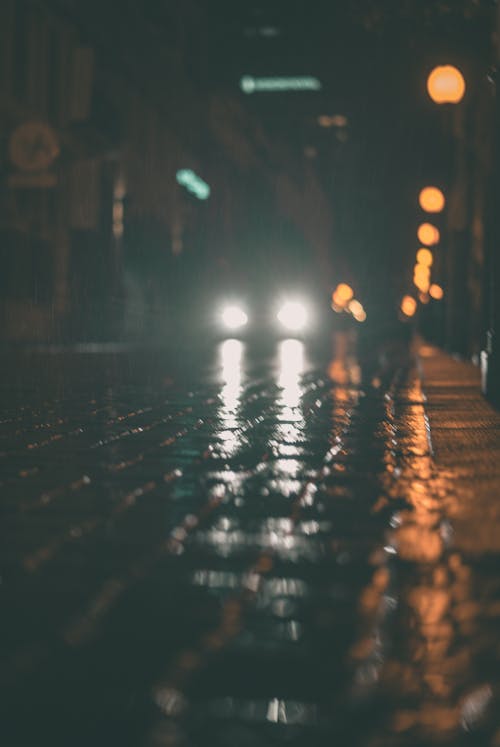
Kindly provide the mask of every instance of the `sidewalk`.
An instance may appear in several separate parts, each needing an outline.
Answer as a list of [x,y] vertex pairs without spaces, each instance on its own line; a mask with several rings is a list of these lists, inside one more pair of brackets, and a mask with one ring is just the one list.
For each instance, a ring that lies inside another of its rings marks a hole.
[[[388,729],[379,733],[370,747],[403,747],[436,744],[493,747],[500,745],[500,503],[500,415],[481,396],[479,371],[471,365],[455,360],[436,348],[421,344],[417,351],[417,370],[410,376],[408,393],[396,402],[396,440],[402,457],[395,489],[408,507],[393,516],[392,550],[395,561],[389,561],[390,576],[395,580],[391,596],[395,610],[390,620],[381,624],[381,637],[389,642],[378,682]],[[431,455],[408,442],[408,433],[418,434],[425,427],[431,447]]]
[[470,364],[457,361],[435,348],[422,345],[419,351],[424,390],[427,398],[426,410],[430,421],[431,435],[436,465],[441,469],[445,469],[450,492],[446,502],[448,517],[453,526],[454,544],[458,551],[475,556],[500,553],[500,414],[483,397],[480,390],[480,370]]

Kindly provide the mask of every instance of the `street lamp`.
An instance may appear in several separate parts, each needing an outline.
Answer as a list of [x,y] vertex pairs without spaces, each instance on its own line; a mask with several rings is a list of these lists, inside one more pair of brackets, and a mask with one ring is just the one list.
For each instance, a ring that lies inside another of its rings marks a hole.
[[434,213],[442,212],[445,205],[445,198],[443,192],[438,188],[433,186],[429,186],[422,189],[419,195],[419,202],[420,206],[425,212]]
[[427,267],[431,267],[433,263],[433,254],[429,249],[422,247],[417,252],[416,257],[417,263],[423,266]]
[[406,295],[402,299],[400,308],[402,312],[405,316],[409,318],[414,316],[417,310],[417,302],[412,296]]
[[419,227],[417,233],[419,241],[423,244],[427,246],[432,246],[438,243],[440,239],[440,233],[438,228],[432,224],[428,223],[422,223]]
[[442,104],[448,103],[455,104],[459,103],[462,99],[465,93],[466,87],[464,78],[459,69],[451,65],[436,66],[428,76],[427,83],[427,90],[431,98],[435,103]]

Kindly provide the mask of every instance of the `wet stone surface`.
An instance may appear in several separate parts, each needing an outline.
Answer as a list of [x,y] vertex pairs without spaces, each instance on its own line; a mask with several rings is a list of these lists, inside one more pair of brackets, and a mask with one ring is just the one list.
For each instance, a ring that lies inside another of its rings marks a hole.
[[[1,743],[11,747],[90,745],[321,745],[333,743],[359,745],[497,745],[495,668],[485,662],[485,651],[499,651],[500,575],[495,569],[495,553],[476,544],[473,566],[467,548],[455,545],[453,521],[461,504],[453,463],[441,467],[433,452],[428,408],[419,373],[407,360],[384,358],[378,369],[364,370],[342,340],[329,355],[315,353],[297,340],[283,340],[265,354],[229,339],[203,361],[169,362],[159,356],[139,363],[132,356],[54,361],[20,361],[19,376],[3,388],[0,424],[1,502]],[[488,423],[490,441],[499,421],[493,412]]]

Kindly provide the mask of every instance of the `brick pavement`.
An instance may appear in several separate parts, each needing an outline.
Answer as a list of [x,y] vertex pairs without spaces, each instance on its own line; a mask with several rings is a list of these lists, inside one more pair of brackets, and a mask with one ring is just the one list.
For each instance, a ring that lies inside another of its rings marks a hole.
[[114,362],[100,378],[91,373],[47,377],[47,386],[13,388],[4,407],[0,431],[2,474],[2,652],[3,738],[8,747],[55,745],[249,745],[350,743],[355,745],[490,744],[495,739],[500,575],[497,570],[496,493],[498,489],[499,416],[480,397],[475,370],[423,345],[417,367],[385,359],[367,376],[349,350],[321,362],[299,342],[280,343],[276,358],[258,359],[237,342],[226,343],[215,366],[182,378],[157,361],[158,376],[120,377],[127,366]]

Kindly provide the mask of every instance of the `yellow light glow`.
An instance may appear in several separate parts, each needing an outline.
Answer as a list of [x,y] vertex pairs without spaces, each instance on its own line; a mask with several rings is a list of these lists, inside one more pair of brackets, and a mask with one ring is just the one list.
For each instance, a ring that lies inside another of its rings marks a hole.
[[358,300],[354,299],[349,302],[348,307],[349,311],[354,315],[361,314],[364,310],[362,305]]
[[416,264],[414,267],[414,278],[419,277],[417,278],[421,278],[428,279],[430,276],[430,268],[424,265],[420,264]]
[[352,288],[348,284],[344,283],[340,283],[337,287],[334,295],[339,299],[345,304],[346,304],[354,297],[354,293]]
[[421,292],[419,294],[419,299],[422,304],[428,304],[430,299],[428,293],[422,292]]
[[417,233],[419,241],[423,244],[427,246],[431,246],[437,244],[440,239],[440,233],[437,227],[432,224],[428,223],[422,223],[419,227]]
[[408,317],[413,317],[416,312],[417,308],[417,301],[411,296],[407,295],[403,297],[401,304],[401,310],[404,315]]
[[366,320],[367,316],[363,306],[357,299],[352,299],[349,303],[347,308],[357,322],[363,322]]
[[443,66],[438,66],[431,71],[427,81],[427,90],[432,100],[437,104],[451,103],[455,104],[460,102],[465,94],[466,86],[464,78],[459,69],[451,65],[445,65]]
[[417,251],[416,257],[417,263],[423,266],[427,267],[431,267],[433,263],[433,254],[428,248],[422,248]]
[[416,264],[414,268],[414,272],[413,279],[414,285],[423,293],[427,293],[429,289],[430,285],[430,268],[421,264]]
[[436,300],[440,300],[443,298],[444,294],[443,288],[440,285],[436,284],[432,284],[429,289],[429,294],[432,298]]
[[424,211],[432,213],[439,213],[444,209],[445,203],[445,198],[443,192],[436,187],[429,186],[422,189],[419,195],[419,204]]
[[418,290],[422,293],[428,293],[430,287],[430,283],[429,280],[421,279],[423,278],[417,278],[419,279],[414,279],[414,283]]
[[282,326],[291,332],[299,332],[307,326],[308,320],[308,312],[305,306],[301,303],[297,301],[288,301],[282,305],[278,312],[277,317]]

